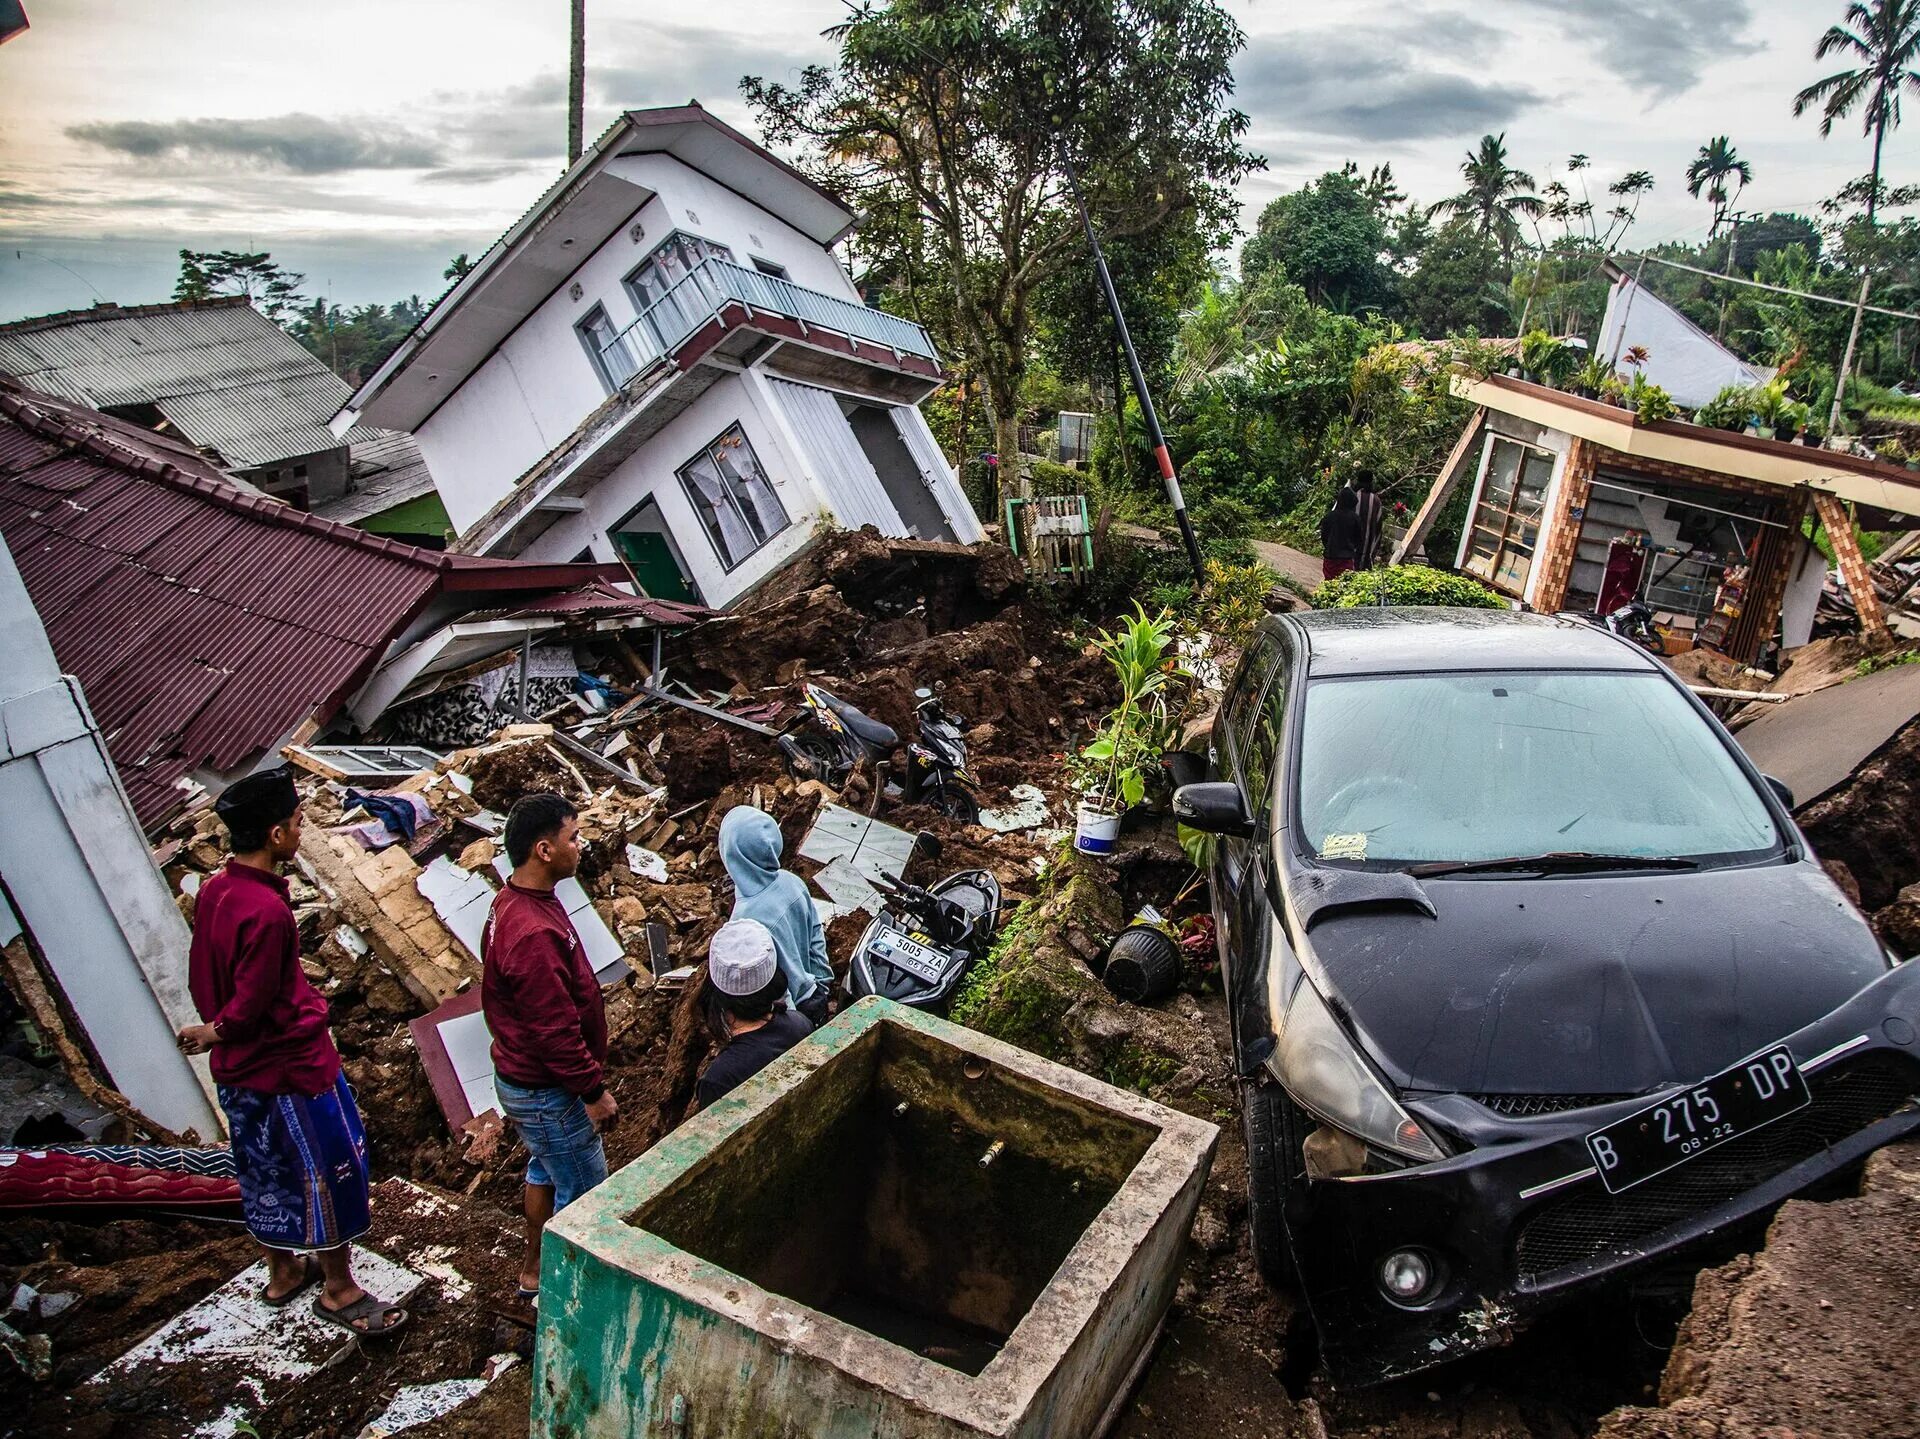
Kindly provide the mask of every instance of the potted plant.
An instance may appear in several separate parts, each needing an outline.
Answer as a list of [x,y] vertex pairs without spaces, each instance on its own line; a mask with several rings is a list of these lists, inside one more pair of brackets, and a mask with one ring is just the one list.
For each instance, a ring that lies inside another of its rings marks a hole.
[[1606,376],[1599,388],[1599,397],[1603,402],[1619,407],[1627,407],[1628,384],[1620,375],[1614,373]]
[[1883,462],[1896,465],[1907,463],[1909,459],[1907,448],[1897,436],[1891,437],[1875,446],[1875,458]]
[[1534,382],[1546,385],[1555,385],[1574,367],[1575,355],[1562,341],[1553,337],[1544,330],[1535,330],[1522,337],[1519,344],[1519,358],[1524,377]]
[[1751,409],[1751,386],[1729,385],[1724,387],[1709,401],[1696,410],[1696,420],[1700,425],[1738,433],[1745,425]]
[[1613,375],[1612,367],[1597,355],[1591,355],[1575,370],[1571,378],[1572,392],[1581,397],[1591,399],[1600,393],[1606,383]]
[[1175,618],[1167,609],[1150,618],[1136,601],[1134,617],[1112,632],[1102,631],[1094,643],[1115,669],[1121,698],[1089,742],[1070,764],[1070,779],[1081,796],[1076,812],[1076,849],[1101,855],[1113,851],[1123,814],[1145,798],[1149,781],[1175,728],[1164,694],[1169,678],[1182,672],[1168,657],[1174,645]]
[[1662,387],[1646,380],[1644,373],[1636,370],[1625,398],[1627,407],[1633,410],[1639,423],[1645,425],[1672,418],[1676,411],[1671,395]]
[[1818,447],[1823,443],[1825,436],[1824,425],[1816,419],[1810,417],[1805,424],[1800,435],[1800,442],[1803,446]]
[[1778,378],[1756,388],[1752,392],[1751,403],[1753,424],[1748,433],[1766,438],[1778,438],[1789,413],[1788,408],[1793,402],[1788,398],[1786,383]]

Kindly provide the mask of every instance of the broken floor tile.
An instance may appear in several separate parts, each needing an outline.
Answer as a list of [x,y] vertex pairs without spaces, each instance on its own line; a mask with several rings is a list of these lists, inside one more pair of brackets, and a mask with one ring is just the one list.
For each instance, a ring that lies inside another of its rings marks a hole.
[[1009,790],[1011,805],[1000,809],[982,809],[978,820],[985,827],[998,833],[1008,833],[1037,828],[1046,824],[1051,816],[1045,795],[1036,785],[1022,783]]
[[882,874],[896,878],[902,874],[913,855],[916,835],[834,804],[825,803],[798,849],[799,855],[825,864],[842,857],[870,878]]
[[[307,1295],[281,1308],[270,1307],[259,1298],[269,1275],[263,1261],[248,1267],[217,1291],[188,1308],[100,1372],[79,1391],[79,1400],[119,1413],[141,1415],[144,1432],[158,1439],[229,1439],[240,1422],[255,1416],[302,1380],[335,1362],[358,1340],[313,1315]],[[357,1245],[351,1251],[355,1277],[369,1291],[399,1306],[408,1303],[423,1283],[421,1276]],[[208,1395],[223,1396],[220,1412],[209,1414]]]

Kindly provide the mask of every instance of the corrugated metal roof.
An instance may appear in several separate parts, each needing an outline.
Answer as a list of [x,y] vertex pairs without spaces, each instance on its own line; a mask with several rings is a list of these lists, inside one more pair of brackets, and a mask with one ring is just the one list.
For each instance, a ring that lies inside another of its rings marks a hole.
[[438,591],[574,589],[601,576],[601,567],[488,561],[421,550],[311,516],[241,487],[163,438],[0,379],[0,526],[64,670],[79,677],[141,822],[151,828],[182,801],[176,780],[199,769],[230,771],[255,759],[308,717],[326,720],[426,599]]
[[339,447],[326,422],[352,390],[297,341],[239,298],[189,304],[121,308],[107,306],[0,326],[0,369],[36,390],[96,408],[152,404],[194,444],[215,450],[228,466],[245,469]]

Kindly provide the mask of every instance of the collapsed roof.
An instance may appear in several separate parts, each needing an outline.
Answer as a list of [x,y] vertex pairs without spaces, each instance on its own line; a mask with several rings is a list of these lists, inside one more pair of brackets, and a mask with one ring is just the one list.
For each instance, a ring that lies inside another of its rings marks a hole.
[[72,403],[39,395],[0,375],[0,526],[64,670],[79,677],[140,821],[150,829],[182,805],[182,780],[200,770],[224,775],[253,764],[305,721],[328,722],[431,601],[471,593],[475,605],[543,603],[564,610],[557,593],[579,590],[591,610],[613,603],[599,580],[625,577],[618,567],[500,560],[422,550],[300,512],[236,482],[174,440]]

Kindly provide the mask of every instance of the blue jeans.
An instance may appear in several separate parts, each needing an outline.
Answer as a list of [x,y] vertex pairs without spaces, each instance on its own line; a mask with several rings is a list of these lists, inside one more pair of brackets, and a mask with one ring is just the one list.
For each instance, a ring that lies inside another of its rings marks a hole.
[[556,1212],[607,1178],[608,1168],[603,1145],[580,1097],[558,1087],[525,1088],[495,1075],[495,1089],[503,1110],[513,1124],[530,1155],[525,1183],[553,1189]]

